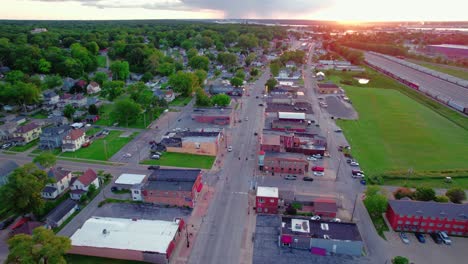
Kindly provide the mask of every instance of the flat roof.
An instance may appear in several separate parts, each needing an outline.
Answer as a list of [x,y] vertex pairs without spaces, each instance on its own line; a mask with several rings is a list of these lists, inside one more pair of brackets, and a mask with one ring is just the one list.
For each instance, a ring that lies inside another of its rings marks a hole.
[[93,216],[84,223],[83,226],[74,233],[71,238],[72,246],[82,246],[100,248],[108,248],[141,251],[155,252],[165,254],[169,245],[176,235],[179,227],[178,223],[170,221],[154,220],[138,220],[118,218],[97,217]]
[[266,187],[258,186],[257,189],[257,194],[255,195],[262,197],[266,197],[277,198],[279,197],[278,192],[279,194],[278,189],[277,187]]
[[305,118],[305,113],[286,112],[278,112],[278,118],[283,119],[291,119],[304,120]]
[[287,152],[280,152],[266,151],[265,154],[265,158],[274,157],[272,158],[287,159],[292,159],[297,161],[301,161],[308,162],[306,161],[306,157],[303,153]]
[[331,239],[339,240],[360,241],[362,240],[358,229],[355,223],[342,223],[322,221],[315,221],[308,218],[294,217],[287,216],[283,216],[281,222],[282,220],[282,234],[297,235],[307,236],[312,238]]
[[441,44],[437,45],[429,45],[427,46],[436,47],[440,47],[451,48],[464,49],[468,49],[468,46],[467,45],[463,45],[449,44]]
[[123,173],[125,174],[121,174],[117,180],[116,179],[115,184],[121,184],[128,185],[141,184],[146,176],[147,175],[139,174],[131,174]]
[[453,219],[464,220],[468,220],[468,204],[442,203],[431,201],[423,201],[405,200],[388,200],[389,205],[393,210],[396,214],[405,215],[419,216],[432,217],[439,217]]
[[269,145],[280,145],[280,137],[279,135],[263,134],[262,137],[262,144]]

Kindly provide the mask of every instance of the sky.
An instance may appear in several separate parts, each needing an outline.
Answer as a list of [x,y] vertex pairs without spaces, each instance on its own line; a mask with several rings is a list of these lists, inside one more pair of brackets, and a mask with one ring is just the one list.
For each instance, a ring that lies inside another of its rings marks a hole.
[[365,21],[467,21],[468,1],[463,0],[323,0],[0,0],[0,19],[29,19],[52,20],[95,20],[140,19],[227,19],[231,18],[270,19],[296,19],[329,20],[354,22]]

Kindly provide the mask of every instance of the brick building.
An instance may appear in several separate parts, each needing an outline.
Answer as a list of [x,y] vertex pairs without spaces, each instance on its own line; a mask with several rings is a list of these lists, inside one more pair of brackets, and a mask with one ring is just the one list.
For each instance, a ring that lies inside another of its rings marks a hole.
[[340,92],[340,87],[335,84],[331,83],[317,83],[317,90],[319,94],[335,94]]
[[[197,199],[198,195],[201,191],[203,187],[201,170],[190,170],[168,169],[157,169],[159,170],[154,170],[147,180],[141,187],[141,197],[138,192],[133,198],[140,197],[144,202],[177,206],[187,206],[193,208]],[[132,194],[137,190],[132,187]]]
[[282,148],[281,147],[280,135],[270,134],[263,134],[260,141],[261,143],[261,150],[265,151],[280,152]]
[[468,204],[440,203],[429,201],[421,201],[405,200],[389,200],[386,216],[392,228],[397,231],[405,231],[416,232],[433,233],[439,231],[444,231],[449,235],[468,236]]
[[272,130],[283,131],[305,132],[307,128],[307,122],[303,121],[302,122],[298,122],[286,120],[280,120],[276,119],[278,120],[273,120],[271,123],[271,128]]
[[264,163],[263,170],[269,172],[291,174],[303,174],[309,171],[309,162],[305,158],[304,154],[290,153],[269,152],[265,152]]
[[229,125],[233,117],[233,112],[231,107],[227,107],[225,108],[195,108],[191,116],[194,121],[201,123],[207,123],[219,125]]
[[258,186],[256,196],[256,211],[259,213],[265,213],[276,214],[278,211],[279,192],[277,187],[266,187]]
[[317,154],[324,155],[327,147],[326,138],[315,134],[303,133],[298,132],[294,133],[284,133],[275,132],[271,133],[263,133],[261,137],[260,143],[260,147],[262,151],[281,152],[285,152],[302,153],[306,155],[310,155]]

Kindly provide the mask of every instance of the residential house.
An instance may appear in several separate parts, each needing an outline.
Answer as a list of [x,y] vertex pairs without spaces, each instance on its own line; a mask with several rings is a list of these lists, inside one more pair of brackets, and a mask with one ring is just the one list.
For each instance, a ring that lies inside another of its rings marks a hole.
[[58,126],[67,125],[69,124],[69,122],[67,118],[63,116],[59,116],[53,115],[52,117],[48,118],[48,123],[54,126]]
[[48,90],[43,92],[43,104],[50,105],[56,105],[59,101],[60,98],[59,95],[54,92],[55,91]]
[[76,94],[71,97],[70,102],[73,106],[78,108],[79,107],[83,107],[87,106],[87,98],[82,94]]
[[154,95],[160,99],[164,99],[165,101],[170,102],[174,100],[175,98],[175,93],[170,89],[165,90],[159,89],[155,89],[153,93]]
[[46,199],[55,199],[63,193],[69,188],[72,177],[71,171],[66,170],[61,167],[53,167],[48,170],[47,174],[51,182],[46,184],[46,185],[42,191],[41,196]]
[[93,81],[92,81],[88,84],[87,89],[87,94],[95,94],[100,92],[101,90],[100,86],[97,82]]
[[9,138],[13,137],[14,132],[17,130],[18,126],[16,122],[7,122],[1,125],[0,126],[0,139],[5,140],[9,139]]
[[259,213],[265,213],[276,214],[278,211],[279,192],[277,187],[268,187],[259,186],[257,187],[256,200],[256,212]]
[[79,80],[73,85],[77,88],[82,92],[84,92],[86,87],[87,82],[84,80]]
[[166,134],[161,141],[160,144],[165,146],[167,151],[170,152],[186,153],[191,154],[204,155],[217,156],[219,149],[220,142],[222,139],[223,134],[221,132],[187,131],[185,132],[170,132]]
[[78,206],[76,202],[70,199],[67,199],[51,211],[46,217],[46,223],[48,227],[53,228],[59,227],[69,217],[78,209]]
[[93,185],[97,188],[101,187],[100,186],[99,179],[96,173],[96,172],[91,169],[87,169],[82,175],[77,178],[73,180],[70,189],[71,189],[70,193],[71,199],[76,200],[80,200],[81,196],[85,194],[89,189],[91,185]]
[[16,235],[23,234],[28,235],[32,235],[35,228],[40,227],[45,225],[45,223],[36,221],[27,221],[22,224],[14,229],[12,229],[8,235],[10,236],[8,237],[12,237]]
[[66,92],[69,92],[72,87],[74,86],[76,81],[73,79],[69,77],[65,77],[67,78],[64,78],[63,83],[62,90]]
[[0,186],[5,185],[8,181],[8,177],[12,174],[15,169],[19,167],[19,166],[16,162],[9,160],[0,160]]
[[73,129],[68,131],[67,135],[63,138],[62,143],[62,151],[67,152],[73,152],[81,148],[81,146],[85,143],[86,139],[85,140],[86,135],[84,130],[80,129]]
[[59,126],[55,126],[47,127],[43,129],[41,135],[40,134],[39,147],[41,149],[53,149],[61,147],[63,139],[68,133],[71,128],[67,125],[63,125]]
[[86,122],[89,123],[94,123],[98,121],[99,119],[99,115],[87,115],[85,119]]
[[464,236],[468,236],[468,204],[441,203],[430,201],[415,201],[408,199],[403,199],[399,200],[389,200],[386,215],[391,227],[396,231],[422,232],[427,233],[434,233],[439,231],[443,231],[451,235]]
[[56,105],[60,108],[64,108],[66,105],[71,104],[71,102],[73,95],[68,93],[63,93],[59,98],[59,103]]
[[37,124],[33,122],[19,127],[17,129],[13,134],[14,139],[18,144],[23,145],[24,145],[34,140],[38,139],[41,133],[41,127]]

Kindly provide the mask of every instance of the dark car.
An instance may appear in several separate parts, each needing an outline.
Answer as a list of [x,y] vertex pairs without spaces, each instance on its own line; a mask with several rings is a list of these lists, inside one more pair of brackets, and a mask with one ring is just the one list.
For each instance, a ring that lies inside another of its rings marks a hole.
[[260,96],[256,96],[256,99],[260,98],[258,97]]
[[6,229],[6,228],[14,222],[16,218],[15,216],[12,216],[0,222],[0,230]]
[[351,159],[347,159],[346,161],[348,164],[352,162],[352,160]]
[[118,190],[118,188],[114,186],[112,186],[111,189],[112,192],[114,192]]
[[262,103],[260,103],[259,106],[264,106],[264,104]]
[[256,132],[254,132],[254,136],[257,136],[259,134]]
[[422,233],[417,232],[416,234],[415,232],[415,235],[417,239],[420,243],[424,243],[426,242],[425,237]]
[[437,234],[438,233],[431,233],[430,235],[433,240],[436,244],[442,244],[443,241],[442,240]]
[[147,168],[149,170],[156,170],[160,169],[160,166],[158,165],[152,165]]
[[311,177],[310,177],[307,176],[302,179],[305,181],[311,181],[315,180]]

